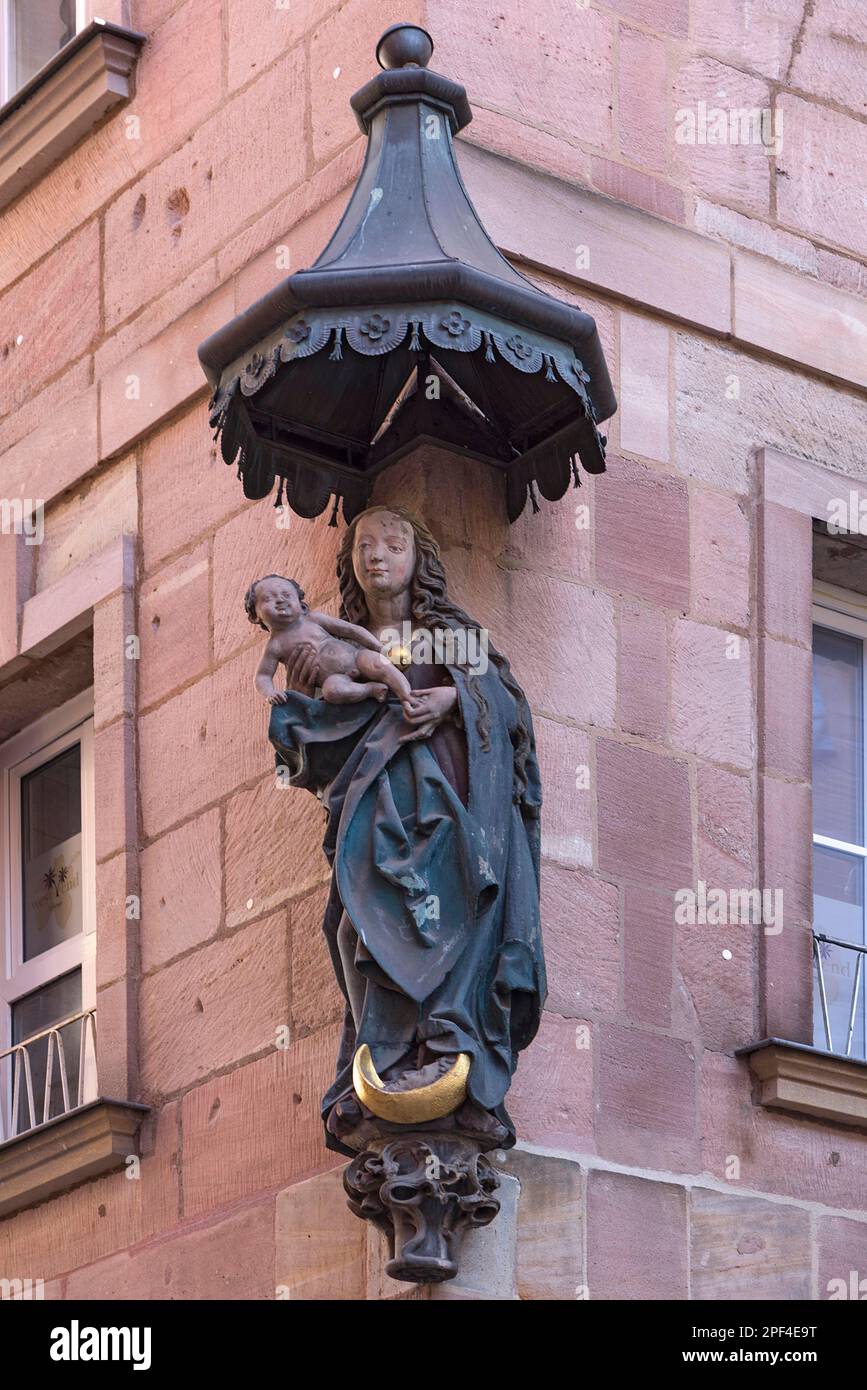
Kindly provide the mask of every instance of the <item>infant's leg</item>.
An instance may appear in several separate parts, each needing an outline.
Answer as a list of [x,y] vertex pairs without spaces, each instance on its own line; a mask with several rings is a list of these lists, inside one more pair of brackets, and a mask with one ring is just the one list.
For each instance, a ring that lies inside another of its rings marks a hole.
[[360,649],[357,654],[356,663],[361,674],[368,679],[383,683],[401,700],[406,699],[412,692],[408,681],[395,665],[384,656],[367,649]]
[[331,674],[324,679],[322,686],[322,698],[328,702],[338,704],[348,704],[360,702],[368,698],[383,700],[388,692],[386,686],[382,681],[370,682],[360,682],[345,674]]

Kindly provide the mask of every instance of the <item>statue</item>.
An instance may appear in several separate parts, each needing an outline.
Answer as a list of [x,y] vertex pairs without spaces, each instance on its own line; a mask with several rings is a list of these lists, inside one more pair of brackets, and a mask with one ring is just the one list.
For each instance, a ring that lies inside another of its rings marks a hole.
[[[277,658],[286,663],[287,690],[271,709],[269,735],[284,777],[319,796],[328,814],[324,849],[333,871],[323,927],[346,1008],[335,1082],[321,1101],[326,1143],[332,1149],[355,1157],[343,1177],[352,1210],[380,1225],[391,1243],[390,1276],[419,1283],[454,1277],[458,1239],[467,1226],[486,1224],[498,1213],[496,1173],[484,1153],[514,1145],[516,1133],[504,1104],[519,1053],[536,1034],[546,991],[539,913],[540,782],[529,706],[505,659],[471,618],[451,602],[437,544],[425,525],[399,506],[377,506],[364,511],[348,526],[337,564],[343,621],[312,613],[290,641],[277,629],[293,608],[293,582],[252,586],[247,613],[261,613],[272,632],[256,685],[268,699]],[[385,650],[400,681],[375,676],[388,690],[361,695],[345,663],[372,682],[373,649]],[[327,651],[334,640],[358,642],[334,664]]]
[[332,703],[356,703],[367,698],[384,699],[390,689],[402,702],[411,695],[411,687],[403,674],[383,656],[381,642],[365,629],[323,613],[311,612],[304,600],[304,592],[296,581],[277,575],[269,575],[251,584],[244,603],[250,620],[260,625],[270,636],[254,680],[256,688],[270,704],[286,703],[286,695],[274,686],[273,677],[280,662],[285,664],[300,643],[315,649],[322,698]]

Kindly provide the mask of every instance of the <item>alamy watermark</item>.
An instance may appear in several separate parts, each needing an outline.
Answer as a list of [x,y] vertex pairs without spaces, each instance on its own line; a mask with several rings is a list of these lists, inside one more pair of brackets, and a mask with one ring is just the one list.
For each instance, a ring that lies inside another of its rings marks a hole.
[[783,929],[783,889],[752,888],[738,889],[707,888],[705,881],[699,880],[695,888],[683,888],[675,892],[675,923],[679,925],[698,925],[725,926],[730,925],[763,926],[765,936],[779,935]]
[[11,498],[0,498],[0,534],[9,534],[24,535],[26,545],[41,545],[44,538],[44,499]]
[[10,1300],[17,1301],[24,1301],[45,1300],[44,1280],[40,1278],[0,1278],[0,1301]]
[[439,627],[432,630],[414,627],[410,620],[404,620],[400,627],[387,628],[381,633],[384,655],[397,664],[404,666],[422,664],[440,665],[465,668],[475,674],[484,675],[488,668],[488,633],[486,629],[472,627],[464,628]]
[[682,145],[759,145],[778,156],[782,152],[783,116],[781,111],[768,108],[728,108],[710,106],[702,100],[693,107],[681,107],[675,113],[675,142]]
[[862,495],[855,489],[850,489],[847,498],[830,498],[827,511],[827,530],[830,535],[850,534],[867,536],[867,495]]

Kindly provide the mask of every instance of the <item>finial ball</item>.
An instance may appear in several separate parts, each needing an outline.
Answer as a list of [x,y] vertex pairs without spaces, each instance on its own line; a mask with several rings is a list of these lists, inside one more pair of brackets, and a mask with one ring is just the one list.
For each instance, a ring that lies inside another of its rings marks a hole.
[[377,61],[382,68],[391,69],[409,66],[426,67],[432,55],[434,46],[430,35],[421,27],[406,23],[391,25],[382,35],[377,45],[376,54]]

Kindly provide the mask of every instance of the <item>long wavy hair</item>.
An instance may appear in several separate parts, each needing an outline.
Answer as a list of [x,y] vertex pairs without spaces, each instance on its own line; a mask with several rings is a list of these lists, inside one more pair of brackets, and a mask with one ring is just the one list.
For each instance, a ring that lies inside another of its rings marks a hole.
[[[355,575],[352,558],[356,529],[362,519],[378,512],[387,512],[401,519],[412,529],[415,541],[416,564],[411,586],[411,612],[413,623],[433,633],[437,628],[473,630],[481,635],[480,625],[448,598],[446,577],[437,542],[424,523],[403,507],[395,505],[377,505],[366,509],[349,524],[340,546],[337,559],[337,572],[341,601],[341,615],[345,620],[364,626],[369,622],[369,613],[364,592]],[[487,653],[503,684],[516,701],[517,725],[512,737],[516,792],[520,797],[527,789],[526,765],[531,751],[531,742],[527,703],[523,692],[511,672],[508,660],[488,642]],[[456,667],[466,673],[468,690],[477,708],[476,726],[483,751],[490,751],[490,710],[479,678],[467,664]]]

